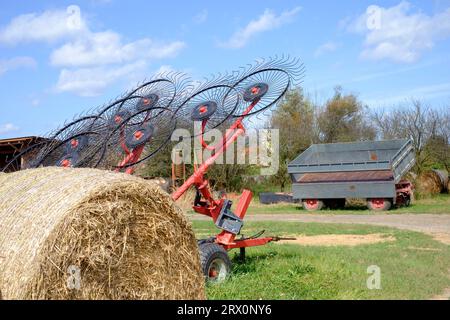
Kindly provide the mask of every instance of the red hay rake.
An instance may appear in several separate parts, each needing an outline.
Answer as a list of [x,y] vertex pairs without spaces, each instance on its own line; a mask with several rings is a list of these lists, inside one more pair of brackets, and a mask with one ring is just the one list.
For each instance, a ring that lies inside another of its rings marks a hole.
[[[171,195],[175,202],[193,186],[197,192],[193,205],[194,212],[210,217],[220,232],[215,236],[199,241],[199,248],[203,271],[206,277],[214,281],[222,281],[230,271],[231,264],[227,251],[239,248],[241,259],[245,259],[245,248],[264,245],[282,239],[278,237],[263,237],[264,231],[250,237],[240,236],[246,213],[253,196],[251,191],[244,189],[234,212],[231,211],[232,202],[224,197],[215,200],[206,176],[209,168],[217,161],[236,140],[246,132],[245,122],[254,116],[268,111],[280,101],[295,81],[300,80],[304,72],[303,66],[299,61],[283,57],[279,59],[261,60],[245,69],[218,77],[194,87],[183,74],[177,73],[159,75],[139,86],[122,97],[99,109],[94,110],[47,136],[47,140],[38,146],[24,150],[13,159],[2,171],[10,170],[17,162],[17,158],[33,152],[33,159],[27,167],[51,166],[76,167],[97,167],[132,174],[138,164],[151,159],[169,143],[172,134],[180,123],[191,126],[195,122],[201,122],[201,132],[188,137],[199,139],[203,151],[207,150],[211,152],[211,156],[200,163],[194,165],[194,173]],[[212,146],[205,143],[204,136],[209,130],[228,126],[220,142]]]

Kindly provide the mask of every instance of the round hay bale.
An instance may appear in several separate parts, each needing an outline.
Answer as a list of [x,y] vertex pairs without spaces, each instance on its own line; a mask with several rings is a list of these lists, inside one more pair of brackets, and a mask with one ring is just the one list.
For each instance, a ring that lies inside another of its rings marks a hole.
[[41,168],[0,175],[0,292],[4,299],[204,299],[204,279],[201,272],[196,239],[191,228],[182,211],[174,204],[169,195],[156,186],[142,179],[123,174],[91,169]]
[[429,195],[440,194],[445,190],[447,183],[443,178],[442,173],[438,170],[431,170],[423,173],[417,178],[416,183],[416,188],[419,194],[425,195]]
[[439,177],[441,184],[441,193],[447,191],[447,186],[449,182],[448,173],[447,171],[443,170],[439,170],[433,169],[432,171]]

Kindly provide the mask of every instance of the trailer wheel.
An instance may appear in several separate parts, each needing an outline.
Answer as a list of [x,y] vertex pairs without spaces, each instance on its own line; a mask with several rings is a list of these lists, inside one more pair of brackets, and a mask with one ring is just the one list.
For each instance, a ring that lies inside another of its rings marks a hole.
[[368,199],[367,201],[367,205],[370,210],[377,211],[387,211],[391,208],[392,204],[392,200],[388,199],[380,198],[376,198],[372,199]]
[[225,280],[229,274],[231,269],[231,262],[227,252],[223,247],[215,243],[203,243],[198,245],[199,247],[201,264],[203,273],[207,281],[219,283]]
[[304,199],[302,202],[303,208],[308,211],[318,211],[322,209],[324,205],[323,201],[322,200],[314,199]]
[[405,200],[405,206],[407,207],[411,206],[411,197],[412,196],[408,195]]

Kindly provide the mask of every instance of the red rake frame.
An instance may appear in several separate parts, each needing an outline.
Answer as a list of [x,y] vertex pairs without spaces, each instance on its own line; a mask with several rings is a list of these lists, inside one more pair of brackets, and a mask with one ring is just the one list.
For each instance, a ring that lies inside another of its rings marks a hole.
[[[203,150],[207,149],[215,153],[198,167],[194,167],[194,174],[177,190],[172,195],[173,200],[178,200],[190,187],[195,186],[199,195],[196,200],[193,209],[199,213],[211,217],[216,225],[223,230],[213,240],[227,250],[241,248],[241,256],[247,247],[261,246],[273,241],[280,241],[281,237],[260,237],[263,232],[252,237],[236,239],[243,224],[243,220],[253,196],[250,190],[244,190],[234,213],[229,212],[230,202],[224,198],[214,199],[210,190],[208,180],[204,178],[210,166],[237,140],[239,136],[245,134],[243,119],[268,110],[279,102],[288,90],[293,79],[303,77],[304,68],[298,59],[290,59],[283,56],[280,60],[278,58],[260,61],[246,70],[235,72],[230,76],[237,80],[230,85],[232,89],[238,91],[249,105],[241,104],[241,108],[235,108],[229,119],[235,120],[222,139],[220,143],[213,147],[208,146],[203,140],[203,132],[199,137]],[[234,221],[232,227],[227,226],[221,221],[224,215]],[[207,126],[207,120],[202,120],[202,132]],[[204,201],[200,201],[202,197]]]
[[[203,132],[199,136],[203,149],[213,150],[214,154],[206,160],[198,167],[196,167],[193,175],[187,179],[185,183],[172,194],[172,199],[176,201],[189,189],[194,185],[205,201],[193,206],[195,212],[211,217],[216,224],[225,204],[225,198],[215,200],[210,189],[208,180],[204,177],[210,167],[240,136],[245,134],[245,128],[243,124],[243,120],[254,108],[260,100],[259,98],[251,103],[244,112],[230,127],[226,132],[220,143],[213,147],[206,145],[203,139]],[[227,250],[264,245],[272,241],[277,241],[275,237],[236,239],[237,234],[224,230],[215,237],[215,242],[222,246]],[[252,192],[244,189],[237,206],[235,214],[239,219],[243,220],[253,196]],[[202,120],[202,129],[206,126],[207,120]]]

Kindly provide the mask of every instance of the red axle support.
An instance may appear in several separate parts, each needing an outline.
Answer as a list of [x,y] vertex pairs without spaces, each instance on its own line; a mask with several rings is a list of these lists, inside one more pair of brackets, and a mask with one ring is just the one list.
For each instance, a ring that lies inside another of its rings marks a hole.
[[396,185],[396,196],[395,203],[398,205],[409,205],[413,197],[413,193],[414,187],[412,183],[410,181],[406,180],[402,180],[397,184]]
[[262,238],[248,239],[241,240],[237,240],[233,243],[229,244],[222,244],[223,247],[227,250],[235,249],[239,248],[252,247],[265,245],[269,243],[270,242],[275,241],[275,238],[271,237],[266,237]]
[[[197,168],[192,176],[188,178],[186,182],[172,194],[173,201],[176,201],[192,186],[200,187],[204,182],[204,175],[208,170],[211,165],[225,152],[228,147],[236,141],[239,136],[245,133],[245,129],[242,124],[242,120],[244,115],[249,113],[252,109],[260,100],[256,100],[247,109],[242,117],[235,121],[235,122],[226,133],[221,142],[217,144],[214,148],[214,155],[209,158],[203,162],[201,166]],[[203,132],[205,125],[205,121],[202,124],[202,133],[199,137],[202,144],[203,148],[207,147],[203,139]]]
[[[145,143],[131,150],[127,146],[125,140],[125,131],[123,127],[120,130],[120,145],[126,155],[124,159],[120,162],[114,172],[121,172],[121,170],[125,168],[125,174],[133,174],[135,170],[133,166],[125,167],[130,164],[137,162],[141,156],[143,152],[145,147]],[[144,124],[149,120],[151,112],[147,110],[147,114],[143,122]]]
[[[205,184],[204,175],[208,170],[209,168],[225,151],[239,136],[245,133],[244,129],[240,128],[231,134],[231,131],[228,131],[222,142],[218,147],[213,156],[209,158],[195,171],[191,177],[189,177],[185,183],[173,193],[172,197],[175,202],[192,186],[196,186],[198,188]],[[227,135],[229,137],[227,140]]]
[[[130,151],[127,155],[119,164],[115,170],[117,172],[119,172],[125,167],[129,164],[138,161],[146,145],[142,145]],[[128,167],[125,169],[125,173],[129,174],[133,174],[134,172],[134,167]]]
[[[252,192],[248,190],[244,190],[240,199],[237,206],[236,210],[235,215],[242,219],[244,219],[244,218],[253,196]],[[222,231],[216,238],[216,242],[225,246],[230,246],[235,245],[235,242],[234,242],[236,235],[226,231]]]

